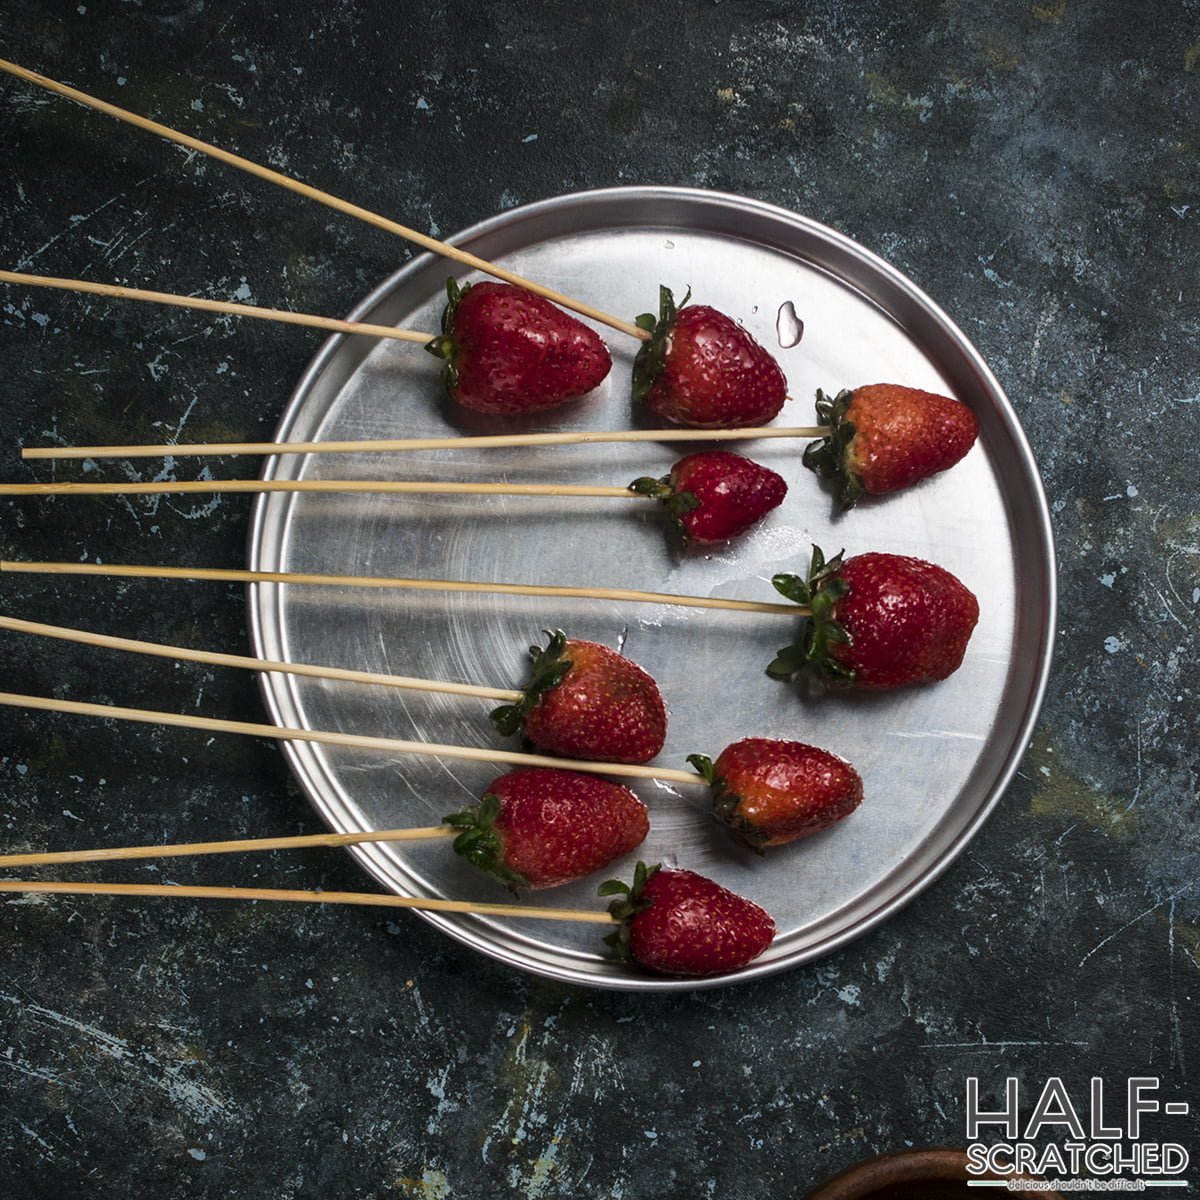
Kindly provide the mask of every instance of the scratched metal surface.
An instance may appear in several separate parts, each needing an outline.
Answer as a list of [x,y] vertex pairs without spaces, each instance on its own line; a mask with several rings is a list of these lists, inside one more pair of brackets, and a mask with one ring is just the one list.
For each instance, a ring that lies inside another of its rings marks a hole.
[[[859,1159],[910,1144],[962,1144],[966,1078],[998,1109],[1011,1074],[1026,1100],[1053,1074],[1083,1102],[1096,1075],[1117,1107],[1128,1075],[1158,1076],[1163,1100],[1192,1101],[1192,1115],[1147,1127],[1200,1156],[1195,1048],[1200,1044],[1200,825],[1196,820],[1200,562],[1196,470],[1200,161],[1196,154],[1197,5],[1045,0],[1010,6],[846,0],[537,5],[515,0],[323,4],[297,17],[256,0],[0,0],[4,55],[433,232],[447,233],[548,195],[646,181],[715,188],[811,215],[880,254],[935,298],[980,350],[1015,407],[1041,467],[1059,549],[1061,601],[1055,665],[1029,750],[989,820],[939,880],[879,927],[816,962],[730,988],[655,996],[579,987],[511,969],[406,914],[193,902],[4,898],[0,959],[0,1193],[36,1200],[153,1195],[161,1200],[632,1199],[652,1195],[778,1200]],[[0,246],[7,266],[340,315],[412,256],[397,240],[0,77]],[[7,288],[0,295],[0,470],[12,480],[255,475],[257,461],[98,461],[84,469],[22,462],[20,444],[268,438],[321,338],[302,330]],[[13,851],[317,832],[322,826],[274,744],[0,710],[0,828]],[[243,497],[5,500],[0,535],[6,557],[242,564],[250,509]],[[4,632],[0,649],[8,689],[262,720],[262,697],[246,674],[63,647]],[[243,589],[1,577],[5,612],[160,641],[245,649]],[[370,882],[348,854],[311,852],[79,869],[86,877],[349,890]]]
[[[981,618],[960,671],[941,685],[888,696],[854,697],[777,683],[763,675],[774,651],[798,632],[797,618],[610,602],[251,585],[251,637],[260,656],[504,687],[522,685],[528,644],[550,627],[621,649],[660,681],[671,717],[661,764],[685,767],[688,752],[716,754],[742,736],[793,738],[828,748],[853,762],[864,778],[864,805],[830,832],[760,856],[735,846],[705,814],[706,788],[639,784],[653,816],[648,840],[608,874],[629,874],[637,858],[695,869],[765,906],[777,921],[778,938],[760,959],[738,972],[699,982],[631,971],[609,960],[595,926],[428,914],[431,923],[497,959],[566,981],[641,991],[685,991],[758,977],[815,958],[874,925],[946,867],[1002,793],[1031,730],[1049,664],[1054,618],[1054,567],[1047,510],[1030,452],[1010,406],[973,346],[915,286],[850,240],[799,216],[731,196],[678,189],[626,188],[559,198],[500,216],[461,238],[477,254],[622,315],[656,307],[658,279],[736,317],[777,352],[790,388],[780,424],[811,425],[813,392],[891,379],[958,396],[980,415],[981,440],[962,465],[906,493],[839,514],[799,460],[804,441],[767,441],[741,449],[782,473],[790,485],[785,503],[749,535],[713,551],[681,552],[668,536],[659,506],[625,500],[294,495],[261,497],[256,504],[248,563],[257,570],[626,587],[688,595],[778,600],[768,582],[777,571],[804,571],[814,540],[829,554],[883,549],[939,562],[981,597]],[[446,403],[434,361],[411,346],[340,340],[327,345],[304,375],[277,431],[280,442],[505,431],[512,422],[481,420]],[[404,759],[292,741],[283,749],[319,813],[338,831],[427,824],[474,802],[506,768],[416,757]],[[639,443],[560,448],[283,457],[269,461],[268,475],[289,478],[393,478],[625,483],[641,475],[663,475],[690,446]],[[486,722],[487,703],[268,675],[260,678],[273,720],[288,727],[380,734],[478,747],[503,745]],[[356,848],[356,856],[379,881],[404,894],[495,899],[500,889],[438,842]],[[355,309],[359,318],[414,329],[438,329],[447,265],[424,257],[383,284]],[[530,430],[623,429],[635,420],[628,392],[635,340],[610,333],[615,367],[596,393],[521,426]],[[594,877],[528,899],[539,905],[597,906]],[[804,317],[803,339],[778,329],[789,304]]]

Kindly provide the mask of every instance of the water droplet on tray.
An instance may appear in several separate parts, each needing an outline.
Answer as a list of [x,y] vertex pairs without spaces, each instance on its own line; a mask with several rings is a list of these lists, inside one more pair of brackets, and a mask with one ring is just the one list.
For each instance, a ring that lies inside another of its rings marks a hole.
[[804,323],[796,314],[794,303],[790,300],[783,303],[778,310],[776,328],[779,345],[784,349],[796,346],[801,341],[804,331]]

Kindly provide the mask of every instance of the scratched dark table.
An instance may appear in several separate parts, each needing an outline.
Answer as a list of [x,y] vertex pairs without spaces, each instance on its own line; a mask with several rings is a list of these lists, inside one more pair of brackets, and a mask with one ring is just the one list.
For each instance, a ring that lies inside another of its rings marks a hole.
[[[1015,404],[1042,468],[1062,560],[1060,628],[1049,697],[1021,770],[988,825],[944,876],[890,922],[823,961],[746,986],[648,999],[550,984],[481,959],[406,913],[175,901],[5,897],[0,970],[0,1194],[16,1197],[476,1197],[792,1196],[860,1157],[912,1145],[963,1144],[966,1078],[995,1106],[1010,1074],[1034,1092],[1055,1075],[1081,1096],[1095,1075],[1119,1092],[1131,1074],[1159,1078],[1164,1097],[1196,1100],[1200,950],[1197,697],[1200,520],[1197,516],[1200,4],[1087,3],[660,3],[276,4],[203,0],[4,4],[2,55],[434,233],[446,234],[513,205],[577,189],[627,183],[693,184],[763,199],[826,222],[884,256],[931,294],[979,347]],[[340,315],[412,253],[397,239],[6,77],[0,77],[0,257],[6,267]],[[266,438],[320,335],[296,329],[8,287],[0,293],[0,465],[7,480],[50,479],[51,466],[20,461],[22,444]],[[13,850],[319,831],[273,744],[9,710],[0,711],[2,841]],[[247,500],[204,497],[4,501],[1,550],[9,558],[241,564]],[[166,642],[244,648],[244,599],[239,587],[3,577],[3,612]],[[5,690],[262,719],[251,677],[1,635]],[[368,882],[340,851],[240,859],[238,880],[263,886],[361,889]],[[225,883],[229,862],[180,860],[79,877]],[[1168,1131],[1197,1153],[1195,1115]],[[180,459],[165,472],[186,479],[202,468]]]

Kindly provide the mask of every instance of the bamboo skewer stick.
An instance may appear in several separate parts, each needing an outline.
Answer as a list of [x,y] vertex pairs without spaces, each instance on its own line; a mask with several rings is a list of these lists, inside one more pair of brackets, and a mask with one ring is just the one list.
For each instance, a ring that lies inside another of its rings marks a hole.
[[828,427],[765,427],[712,430],[679,428],[648,430],[593,431],[551,433],[312,442],[253,442],[25,447],[20,451],[23,459],[59,459],[215,456],[396,452],[448,449],[468,450],[526,446],[548,446],[637,442],[713,442],[789,438],[817,438],[829,433]]
[[154,724],[212,732],[224,732],[271,739],[301,741],[388,753],[416,754],[478,762],[498,762],[517,766],[546,767],[599,774],[708,786],[696,772],[634,764],[572,760],[505,750],[448,745],[375,736],[292,728],[198,716],[0,692],[0,705],[45,711]]
[[446,825],[361,832],[334,833],[193,843],[94,848],[79,850],[5,854],[0,856],[0,868],[133,860],[166,857],[184,857],[322,847],[338,847],[368,843],[383,843],[455,837],[462,831]]
[[74,291],[112,298],[148,302],[311,327],[347,334],[357,334],[423,344],[428,344],[436,335],[428,333],[401,329],[390,326],[355,322],[290,311],[81,280],[0,271],[0,283],[17,284]]
[[218,160],[412,242],[428,250],[533,292],[553,302],[640,340],[645,340],[650,336],[636,325],[522,277],[457,247],[443,242],[264,166],[56,81],[1,58],[0,70],[27,82]]
[[0,615],[0,628],[110,649],[212,665],[280,673],[358,683],[514,702],[523,698],[521,691],[423,679],[302,663],[258,659],[252,657],[137,640],[30,621]]
[[97,564],[77,562],[32,562],[0,560],[0,572],[36,574],[153,578],[163,580],[177,580],[359,587],[382,589],[459,592],[570,598],[584,598],[761,613],[793,617],[810,615],[809,609],[798,605],[672,594],[616,588],[594,588],[350,575],[335,575],[226,569],[131,565]]
[[0,893],[25,893],[81,895],[138,896],[207,899],[260,900],[299,903],[358,905],[548,920],[562,920],[613,925],[616,920],[605,911],[572,909],[404,896],[371,893],[182,885],[79,883],[48,881],[0,880]]
[[0,483],[0,495],[78,495],[252,493],[354,493],[454,495],[506,495],[536,497],[600,497],[643,501],[648,499],[622,486],[418,481],[210,479],[189,481],[129,481],[105,483]]

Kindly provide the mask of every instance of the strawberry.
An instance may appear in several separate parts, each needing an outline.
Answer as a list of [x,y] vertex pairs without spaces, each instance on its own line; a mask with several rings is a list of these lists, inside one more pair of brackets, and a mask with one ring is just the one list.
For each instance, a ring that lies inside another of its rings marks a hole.
[[738,842],[758,851],[802,838],[830,827],[856,809],[863,799],[863,780],[848,762],[824,750],[797,742],[762,738],[746,738],[727,746],[714,763],[703,755],[692,755],[687,759],[712,786],[714,815],[729,826]]
[[787,491],[787,484],[778,474],[740,455],[724,451],[710,451],[689,455],[675,463],[668,475],[659,479],[643,476],[629,485],[633,492],[662,501],[673,518],[684,542],[704,544],[728,540],[741,534],[782,501]]
[[786,399],[786,379],[774,358],[731,318],[710,307],[684,304],[677,307],[670,289],[660,287],[660,318],[647,313],[637,318],[637,325],[653,334],[636,355],[633,376],[633,397],[667,420],[682,425],[701,428],[719,428],[765,424],[778,414]]
[[853,506],[863,493],[881,494],[901,489],[954,465],[966,455],[976,440],[979,422],[970,408],[951,397],[894,384],[877,384],[842,391],[831,401],[818,389],[816,405],[818,418],[830,431],[822,440],[810,443],[804,452],[803,463],[823,478],[837,479],[838,498],[845,509]]
[[808,579],[788,574],[775,575],[772,583],[784,596],[812,608],[804,639],[781,650],[766,671],[776,678],[787,678],[811,664],[835,682],[871,690],[883,690],[944,679],[959,667],[980,612],[976,597],[947,570],[921,559],[885,553],[868,553],[843,561],[841,552],[827,563],[819,547],[814,547]]
[[567,638],[562,631],[548,633],[547,647],[530,646],[534,669],[521,701],[496,708],[490,718],[500,733],[511,734],[521,728],[526,738],[541,750],[574,758],[633,763],[647,762],[661,751],[665,739],[667,718],[662,696],[653,678],[629,659],[604,645]]
[[760,955],[772,942],[776,928],[770,915],[757,905],[694,872],[637,863],[632,884],[613,879],[600,887],[599,895],[617,895],[608,910],[622,925],[605,939],[622,962],[636,962],[652,970],[667,974],[701,976],[736,970]]
[[594,331],[541,297],[510,284],[483,282],[460,287],[452,278],[447,284],[448,300],[442,319],[443,334],[428,343],[426,349],[446,361],[443,375],[449,397],[465,407],[484,413],[510,415],[552,408],[596,388],[610,370],[611,360],[607,347]]
[[512,890],[556,887],[599,869],[640,845],[650,828],[646,807],[630,789],[597,777],[564,770],[539,768],[514,771],[490,783],[478,806],[444,817],[445,823],[462,830],[453,843],[454,850],[476,866],[488,871]]

